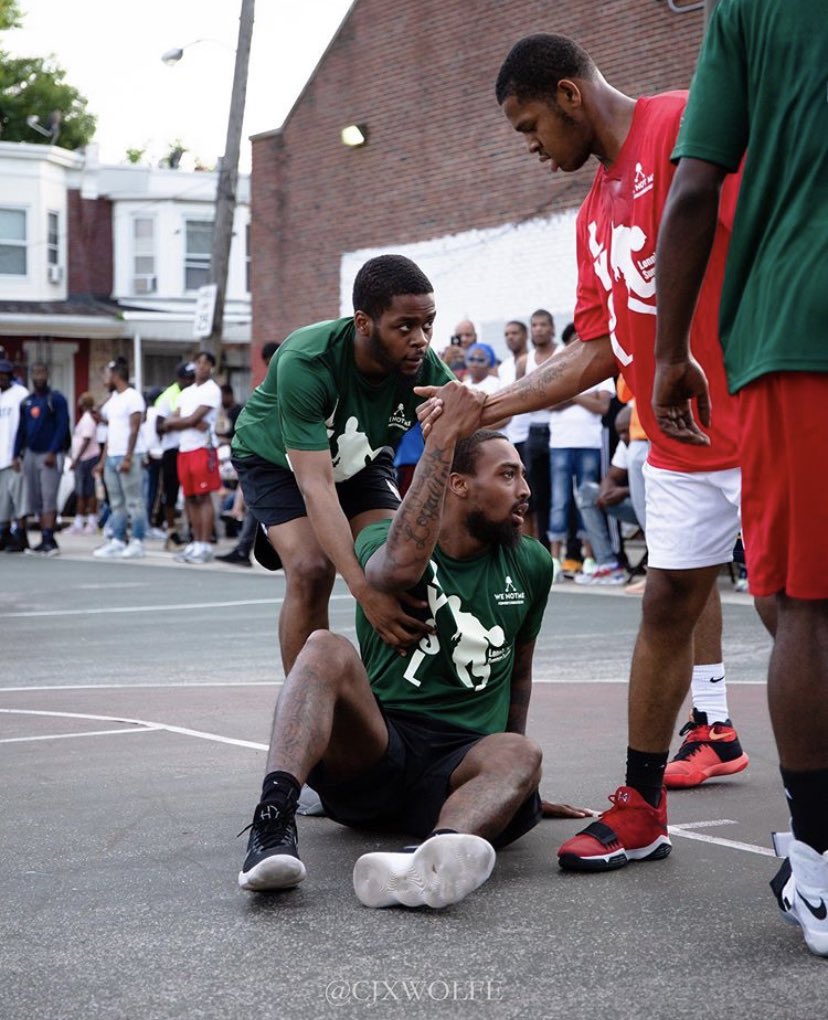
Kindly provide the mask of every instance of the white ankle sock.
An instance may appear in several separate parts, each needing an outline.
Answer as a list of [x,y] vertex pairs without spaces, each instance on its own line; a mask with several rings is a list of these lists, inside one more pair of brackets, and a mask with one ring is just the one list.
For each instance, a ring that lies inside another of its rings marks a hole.
[[691,690],[693,706],[697,711],[706,713],[709,725],[718,722],[723,722],[729,718],[725,672],[724,664],[720,662],[715,664],[695,665],[693,669]]

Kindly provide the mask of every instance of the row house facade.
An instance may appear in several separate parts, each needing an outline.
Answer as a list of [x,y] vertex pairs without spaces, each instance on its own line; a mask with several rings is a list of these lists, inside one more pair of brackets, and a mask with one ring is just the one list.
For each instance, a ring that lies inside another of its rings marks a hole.
[[[200,348],[193,329],[197,291],[208,280],[217,174],[125,165],[99,165],[93,145],[83,153],[28,143],[0,143],[0,343],[24,380],[33,361],[47,362],[52,386],[64,393],[73,408],[83,390],[103,397],[102,368],[119,353],[128,358],[136,385],[143,389],[169,384],[177,364]],[[240,175],[225,306],[223,347],[226,376],[241,398],[248,392],[250,372],[250,244],[249,177]]]

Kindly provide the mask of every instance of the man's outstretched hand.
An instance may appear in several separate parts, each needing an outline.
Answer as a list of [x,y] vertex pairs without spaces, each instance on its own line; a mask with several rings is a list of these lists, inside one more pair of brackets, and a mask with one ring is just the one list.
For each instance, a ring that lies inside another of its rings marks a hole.
[[595,813],[589,809],[577,807],[566,804],[559,804],[541,800],[542,817],[546,818],[571,819],[588,818],[595,817]]
[[480,427],[480,420],[486,397],[483,393],[469,389],[459,382],[453,381],[441,387],[429,386],[419,386],[414,388],[415,394],[427,398],[417,407],[417,414],[424,438],[427,438],[434,425],[444,412],[447,401],[450,401],[450,412],[459,435],[468,436]]
[[[686,361],[671,364],[657,363],[653,388],[652,406],[659,427],[664,434],[673,439],[691,445],[710,445],[710,439],[699,426],[709,427],[711,418],[711,405],[707,379],[701,367],[691,356]],[[697,405],[699,422],[694,417],[692,404],[695,399]]]

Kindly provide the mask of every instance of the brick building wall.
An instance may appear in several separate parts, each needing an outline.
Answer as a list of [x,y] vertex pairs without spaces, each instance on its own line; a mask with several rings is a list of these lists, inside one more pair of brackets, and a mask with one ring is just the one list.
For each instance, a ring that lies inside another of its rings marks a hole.
[[68,295],[89,295],[101,299],[110,299],[113,288],[113,252],[112,203],[108,198],[83,199],[79,190],[69,189],[68,194]]
[[[478,231],[530,222],[575,208],[586,193],[595,165],[573,174],[546,175],[525,153],[522,140],[512,131],[493,97],[497,69],[513,43],[526,34],[544,30],[571,36],[586,48],[612,84],[630,96],[688,86],[703,32],[703,12],[675,14],[660,0],[570,0],[565,4],[527,0],[358,0],[281,130],[254,138],[252,184],[252,293],[254,378],[260,378],[258,351],[264,341],[281,338],[301,324],[339,314],[342,261],[346,253],[381,248],[389,251],[433,238]],[[340,143],[340,128],[352,122],[368,124],[369,141],[363,148],[349,149]],[[475,259],[472,252],[466,276],[474,277]]]

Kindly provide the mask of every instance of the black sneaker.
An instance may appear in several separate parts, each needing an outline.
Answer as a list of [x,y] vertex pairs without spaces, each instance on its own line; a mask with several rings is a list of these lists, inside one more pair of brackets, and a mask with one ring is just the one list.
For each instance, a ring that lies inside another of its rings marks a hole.
[[24,550],[27,554],[48,557],[54,557],[58,555],[60,551],[55,539],[45,539],[35,547]]
[[281,810],[273,804],[258,804],[250,830],[248,852],[238,879],[240,888],[250,891],[273,891],[293,888],[306,878],[306,870],[298,855],[298,839],[294,812],[290,810]]
[[28,543],[23,533],[18,531],[11,533],[7,540],[4,552],[9,554],[22,553],[28,548]]
[[249,557],[240,552],[236,547],[226,554],[216,556],[214,560],[226,563],[246,567],[252,567],[252,563]]

